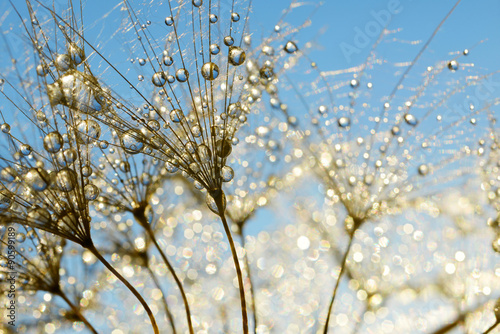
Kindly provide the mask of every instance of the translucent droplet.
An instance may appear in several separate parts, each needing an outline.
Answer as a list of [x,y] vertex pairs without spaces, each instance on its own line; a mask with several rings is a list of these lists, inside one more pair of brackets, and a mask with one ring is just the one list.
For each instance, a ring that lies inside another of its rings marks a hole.
[[168,172],[173,173],[177,172],[179,168],[178,167],[178,162],[174,159],[175,160],[171,160],[165,163],[165,168]]
[[359,82],[360,81],[356,79],[352,79],[350,82],[351,89],[352,88],[358,88],[360,84]]
[[166,74],[162,71],[154,74],[153,73],[152,79],[152,83],[157,87],[162,87],[165,83],[167,78]]
[[16,178],[18,174],[16,170],[12,167],[6,167],[2,169],[0,173],[0,177],[3,181],[8,182],[13,182]]
[[218,45],[216,44],[211,44],[209,50],[210,48],[210,53],[213,55],[217,55],[220,51],[220,49]]
[[225,158],[229,156],[232,150],[232,146],[230,141],[226,139],[224,140],[221,139],[216,142],[216,155],[220,157],[221,158]]
[[85,177],[89,177],[92,173],[93,171],[91,166],[83,166],[82,169],[82,175]]
[[37,224],[46,225],[50,224],[51,220],[51,215],[48,210],[45,209],[40,207],[36,207],[28,212],[27,217],[28,221],[32,222]]
[[210,24],[211,23],[216,23],[218,21],[218,17],[214,14],[210,14],[209,17]]
[[230,182],[234,177],[234,172],[232,168],[228,166],[224,166],[221,170],[221,175],[223,182]]
[[56,183],[59,189],[60,190],[64,192],[68,192],[72,191],[76,187],[78,183],[78,179],[76,174],[74,170],[67,168],[65,168],[56,173]]
[[173,122],[177,123],[182,121],[184,118],[184,114],[182,110],[178,109],[175,109],[170,112],[170,118]]
[[[216,202],[212,196],[208,193],[207,194],[206,199],[206,203],[210,210],[216,214],[219,215],[219,210],[217,206]],[[226,206],[226,198],[224,193],[222,193],[222,209],[225,210]]]
[[[492,247],[495,252],[500,253],[500,237],[496,238],[492,243]],[[497,312],[494,314],[497,315]],[[499,311],[498,313],[500,313]],[[497,318],[498,320],[498,317]]]
[[56,58],[54,62],[55,65],[58,70],[62,72],[65,72],[72,68],[72,62],[70,56],[65,54],[59,54]]
[[239,66],[243,64],[246,58],[246,55],[242,48],[236,46],[232,46],[229,48],[229,52],[228,59],[230,63],[231,64],[235,66]]
[[90,201],[93,200],[95,200],[99,195],[99,189],[94,184],[88,183],[90,184],[85,185],[84,190],[84,194],[86,199]]
[[68,148],[67,150],[61,151],[57,154],[57,161],[60,166],[65,167],[71,165],[76,159],[77,158],[77,154],[76,150],[72,148]]
[[44,137],[43,142],[44,147],[47,152],[52,153],[56,153],[62,148],[63,144],[63,139],[59,132],[55,131],[49,133]]
[[143,138],[142,134],[137,131],[131,129],[124,132],[120,139],[121,145],[125,152],[129,153],[130,154],[136,154],[142,151],[142,150],[144,146]]
[[411,114],[405,114],[404,117],[405,122],[409,125],[412,126],[416,126],[418,123],[418,119],[417,121],[416,117]]
[[85,144],[88,144],[94,141],[94,140],[98,140],[101,134],[101,129],[99,123],[91,119],[86,119],[88,120],[83,120],[78,123],[77,126],[78,136],[79,140]]
[[198,7],[202,6],[203,2],[203,0],[192,0],[192,4],[194,7]]
[[201,161],[202,162],[206,162],[210,161],[212,156],[211,151],[206,145],[202,144],[198,146],[198,154]]
[[467,56],[469,54],[469,50],[468,49],[464,49],[463,54],[465,56]]
[[172,57],[168,56],[164,56],[163,61],[164,65],[169,66],[171,66],[172,65],[174,61]]
[[232,46],[234,44],[234,40],[231,36],[228,36],[224,37],[224,44],[227,46]]
[[455,60],[453,60],[448,63],[448,69],[453,72],[456,72],[454,71],[458,70],[459,65],[457,61]]
[[50,178],[48,174],[44,169],[40,168],[30,168],[24,176],[23,178],[26,185],[36,191],[42,191],[46,189],[48,187]]
[[268,66],[264,66],[259,70],[260,77],[266,80],[270,80],[273,78],[274,74],[273,68]]
[[429,169],[428,165],[425,164],[421,164],[418,168],[418,172],[421,176],[425,176],[429,173]]
[[201,70],[202,74],[203,77],[207,80],[211,81],[217,78],[219,74],[219,70],[218,66],[214,63],[210,62],[208,62],[203,65]]
[[287,53],[291,54],[296,52],[298,49],[297,45],[293,42],[292,41],[288,41],[285,46],[284,49]]
[[189,77],[189,73],[186,69],[182,68],[181,68],[176,71],[176,79],[180,82],[185,82],[187,81]]
[[32,147],[30,145],[26,144],[22,144],[20,147],[20,151],[22,155],[26,156],[32,153]]
[[231,15],[231,20],[234,22],[238,22],[240,19],[240,15],[238,13],[234,12]]
[[166,17],[165,20],[165,24],[168,26],[172,26],[174,24],[174,20],[173,17],[169,16],[170,17]]
[[338,123],[339,127],[344,128],[349,127],[350,125],[350,118],[346,117],[341,117],[338,119]]
[[1,131],[4,133],[9,133],[11,129],[10,125],[7,123],[3,123],[0,127]]
[[326,106],[322,105],[321,104],[318,108],[318,112],[321,114],[323,114],[327,113],[328,109]]
[[24,242],[26,239],[26,235],[23,233],[17,233],[16,237],[16,241],[20,243]]

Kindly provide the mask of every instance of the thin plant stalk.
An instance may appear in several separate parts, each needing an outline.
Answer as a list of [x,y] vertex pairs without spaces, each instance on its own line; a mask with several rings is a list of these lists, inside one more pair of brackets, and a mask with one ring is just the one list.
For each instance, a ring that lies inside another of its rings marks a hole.
[[92,333],[97,334],[99,333],[96,330],[90,323],[83,315],[80,311],[69,299],[61,290],[60,292],[56,294],[61,297],[68,305],[72,310],[85,325]]
[[156,248],[160,254],[165,264],[168,268],[172,275],[180,291],[184,303],[187,320],[190,334],[194,334],[194,331],[191,318],[191,313],[188,302],[182,283],[178,277],[173,267],[168,260],[165,254],[159,245],[154,234],[154,233],[150,227],[145,227],[146,230]]
[[92,243],[86,247],[92,254],[98,258],[100,262],[104,264],[105,267],[109,270],[129,289],[139,301],[146,311],[149,317],[155,334],[160,334],[157,323],[153,314],[148,304],[135,288],[113,267],[98,251]]
[[177,334],[173,316],[168,305],[166,298],[166,296],[155,274],[148,264],[146,267],[156,287],[161,291],[162,295],[162,301],[164,308],[166,314],[171,326],[173,334]]
[[216,196],[212,196],[217,206],[222,223],[224,227],[225,232],[227,236],[231,250],[233,259],[236,269],[239,286],[240,297],[242,318],[243,333],[248,334],[248,320],[246,302],[243,280],[243,277],[236,250],[234,242],[229,226],[225,217],[225,210],[223,200],[223,193],[224,192],[220,191]]
[[354,237],[354,232],[352,232],[349,236],[349,242],[343,257],[341,265],[341,269],[337,280],[333,291],[331,300],[329,306],[328,313],[324,329],[323,334],[327,334],[328,332],[329,323],[330,319],[338,288],[343,274],[345,270],[347,259]]
[[194,331],[191,318],[191,313],[187,298],[182,283],[178,277],[173,267],[168,260],[165,254],[158,243],[155,235],[151,227],[144,214],[144,210],[134,212],[134,216],[138,221],[140,225],[144,228],[164,262],[168,269],[172,275],[180,291],[183,301],[184,305],[190,334],[194,334]]
[[[250,287],[251,305],[253,315],[254,327],[254,333],[256,333],[257,325],[256,301],[254,292],[252,279],[250,266],[249,263],[247,254],[245,251],[245,257],[244,255],[246,269],[247,271],[247,276],[250,283]],[[241,230],[240,236],[241,238],[242,246],[246,251],[245,240],[243,230]]]
[[496,321],[493,325],[486,330],[483,334],[488,334],[499,325],[500,322],[498,321]]

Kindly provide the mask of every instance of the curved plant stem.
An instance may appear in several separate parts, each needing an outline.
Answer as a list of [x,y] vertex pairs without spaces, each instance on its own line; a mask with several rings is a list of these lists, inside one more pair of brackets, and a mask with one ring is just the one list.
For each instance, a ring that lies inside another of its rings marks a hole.
[[69,306],[72,310],[91,332],[95,334],[99,334],[98,333],[95,329],[83,315],[80,311],[69,299],[62,291],[58,293],[58,294]]
[[172,331],[173,334],[177,334],[173,316],[168,305],[166,298],[166,296],[153,270],[147,265],[146,267],[156,287],[161,291],[162,295],[162,301],[167,318],[168,318],[171,325]]
[[[245,251],[245,257],[244,255],[246,269],[247,271],[247,275],[250,282],[251,307],[252,309],[254,325],[254,333],[256,333],[257,325],[257,320],[256,303],[255,296],[254,292],[250,266],[249,263],[247,254]],[[242,247],[246,250],[245,242],[245,238],[242,230],[240,236],[241,237]]]
[[129,289],[139,301],[142,305],[146,311],[149,317],[155,334],[160,334],[156,321],[152,312],[146,301],[144,299],[134,287],[114,268],[98,251],[93,244],[91,244],[86,246],[87,249],[95,255],[104,266],[109,270]]
[[323,333],[324,334],[328,333],[329,320],[330,320],[332,310],[336,296],[340,281],[341,281],[342,275],[345,270],[347,258],[354,238],[354,233],[350,233],[348,246],[347,247],[342,260],[340,272],[334,288],[331,300],[329,306],[328,314],[327,317]]
[[165,264],[168,268],[174,279],[180,291],[184,303],[188,324],[190,334],[194,334],[194,331],[191,318],[191,314],[187,298],[182,283],[175,272],[174,268],[170,263],[167,258],[157,241],[153,231],[149,226],[144,226],[153,243],[160,254]]
[[221,220],[223,224],[226,235],[227,235],[232,254],[233,259],[236,269],[238,279],[240,296],[241,305],[242,319],[243,333],[248,334],[248,320],[244,287],[243,282],[243,277],[236,250],[230,229],[224,214],[225,209],[223,202],[223,194],[221,190],[217,196],[212,196],[214,199],[218,209]]

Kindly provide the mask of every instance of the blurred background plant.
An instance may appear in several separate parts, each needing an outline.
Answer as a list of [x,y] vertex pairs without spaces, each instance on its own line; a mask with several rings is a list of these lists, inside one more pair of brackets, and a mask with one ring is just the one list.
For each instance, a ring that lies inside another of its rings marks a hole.
[[[497,110],[500,82],[498,63],[491,55],[500,51],[493,0],[482,3],[391,1],[363,8],[350,4],[285,1],[128,1],[97,3],[90,1],[2,3],[1,101],[0,214],[2,302],[8,303],[8,227],[16,228],[17,316],[16,333],[102,332],[115,334],[151,332],[152,320],[160,333],[494,333],[500,320],[499,251],[499,168]],[[143,308],[122,283],[139,294]],[[0,333],[11,333],[5,317]],[[102,270],[101,260],[112,272]]]

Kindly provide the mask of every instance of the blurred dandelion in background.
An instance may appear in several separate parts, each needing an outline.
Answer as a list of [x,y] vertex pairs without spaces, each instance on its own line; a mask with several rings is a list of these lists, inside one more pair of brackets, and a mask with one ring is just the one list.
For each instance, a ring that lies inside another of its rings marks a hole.
[[246,0],[125,1],[29,1],[3,3],[0,88],[1,145],[0,156],[0,299],[3,305],[0,333],[324,333],[494,333],[500,331],[500,224],[500,165],[497,111],[500,100],[500,70],[495,56],[500,50],[496,2],[426,1],[399,1],[350,3]]

